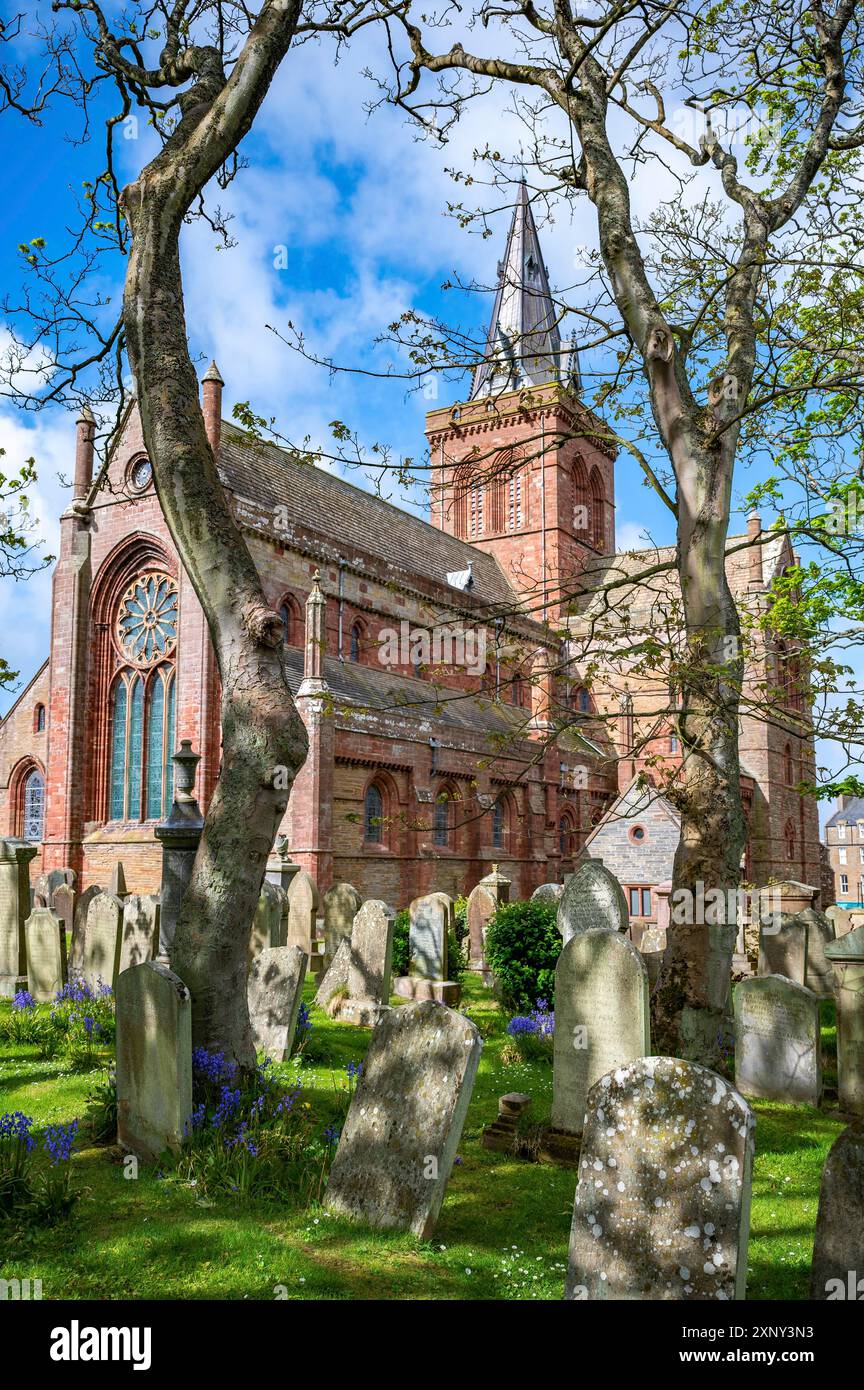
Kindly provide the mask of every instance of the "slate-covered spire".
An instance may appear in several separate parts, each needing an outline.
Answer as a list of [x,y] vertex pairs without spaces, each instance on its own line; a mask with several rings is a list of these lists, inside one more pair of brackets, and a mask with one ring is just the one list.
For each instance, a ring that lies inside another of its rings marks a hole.
[[553,301],[524,177],[520,183],[504,257],[498,268],[498,285],[483,360],[475,369],[470,398],[527,386],[538,386],[557,381],[575,390],[579,389],[578,358],[574,340],[562,341],[559,329],[560,310]]

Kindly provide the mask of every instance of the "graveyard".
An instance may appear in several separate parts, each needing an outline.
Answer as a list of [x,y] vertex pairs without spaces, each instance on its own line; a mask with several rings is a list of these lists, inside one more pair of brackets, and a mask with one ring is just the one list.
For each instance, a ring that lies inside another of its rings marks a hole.
[[[158,964],[158,918],[115,877],[115,893],[85,895],[86,930],[71,933],[66,953],[83,971],[42,1004],[0,999],[0,1114],[26,1111],[35,1136],[76,1130],[65,1166],[74,1201],[61,1220],[0,1222],[0,1255],[5,1269],[23,1260],[53,1298],[361,1300],[365,1299],[542,1300],[630,1296],[634,1270],[650,1270],[663,1245],[657,1221],[620,1214],[601,1267],[622,1285],[618,1292],[595,1283],[599,1246],[590,1232],[611,1226],[610,1189],[593,1182],[598,1164],[662,1207],[640,1161],[629,1175],[627,1164],[640,1149],[626,1134],[616,1157],[606,1110],[621,1103],[641,1130],[663,1090],[665,1123],[682,1126],[682,1194],[698,1192],[711,1211],[746,1207],[742,1260],[723,1261],[724,1296],[755,1301],[808,1299],[821,1185],[829,1151],[847,1127],[838,1105],[837,1002],[773,972],[740,980],[732,993],[735,1028],[726,1076],[649,1054],[648,967],[626,933],[626,910],[600,867],[589,866],[562,889],[537,895],[535,917],[548,928],[556,974],[556,1008],[521,1013],[503,996],[484,954],[496,959],[494,918],[507,906],[507,880],[497,870],[465,901],[433,893],[399,916],[374,899],[363,904],[342,884],[314,922],[309,882],[294,874],[293,902],[303,905],[302,926],[291,919],[289,893],[267,883],[250,943],[249,1004],[258,1052],[273,1093],[288,1096],[302,1142],[286,1185],[255,1184],[264,1127],[230,1180],[214,1179],[187,1123],[201,1094],[200,1063],[165,1046],[189,1004],[167,966]],[[148,968],[167,986],[171,1010],[147,1044],[125,1021],[140,1018]],[[46,928],[58,915],[45,905],[27,918],[29,996],[36,999]],[[638,1296],[710,1299],[719,1267],[706,1279],[676,1258],[687,1277],[670,1295],[648,1287]],[[51,1051],[37,1021],[65,1011],[74,1020]],[[85,1053],[71,1045],[78,1010],[101,1020]],[[572,1061],[563,1042],[587,1019],[591,1044]],[[585,1202],[588,1247],[574,1257],[575,1217]],[[432,987],[450,965],[456,975],[443,1005]],[[147,1115],[135,1056],[143,1047],[150,1097]],[[715,1183],[733,1182],[732,1201],[717,1209]],[[115,981],[117,1041],[112,1036],[113,997],[100,970]],[[441,1164],[432,1182],[423,1167],[431,1152]],[[105,1106],[115,1082],[120,1124]],[[308,947],[277,944],[306,930]],[[138,1087],[138,1104],[124,1110],[124,1093]],[[405,978],[430,985],[425,991],[403,989]],[[104,929],[113,906],[116,931]],[[118,968],[121,954],[140,963]]]

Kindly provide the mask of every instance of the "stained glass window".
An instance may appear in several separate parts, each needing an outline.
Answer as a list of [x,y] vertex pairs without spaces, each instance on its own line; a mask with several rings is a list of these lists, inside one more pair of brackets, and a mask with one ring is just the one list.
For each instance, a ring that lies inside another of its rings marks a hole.
[[165,703],[165,684],[161,675],[157,675],[151,691],[148,715],[147,746],[146,819],[159,819],[162,814],[162,794],[164,770],[163,756]]
[[123,819],[125,814],[126,725],[127,719],[128,689],[125,681],[121,676],[115,687],[113,706],[110,793],[110,819]]
[[369,843],[374,843],[378,844],[382,842],[382,830],[383,800],[379,788],[373,784],[367,788],[364,807],[364,840]]
[[121,672],[115,685],[112,705],[110,782],[109,789],[109,818],[116,820],[160,819],[168,813],[173,796],[173,765],[175,709],[175,685],[173,667],[162,666],[146,677],[128,668]]
[[23,838],[30,841],[41,842],[43,838],[44,818],[44,779],[41,772],[34,768],[27,777],[24,788]]
[[128,744],[127,745],[127,818],[138,820],[140,813],[142,779],[143,747],[144,682],[139,675],[134,680],[131,691]]
[[494,848],[502,848],[504,844],[504,838],[505,822],[504,809],[500,802],[496,802],[493,808],[492,817],[492,836]]
[[174,650],[177,638],[178,598],[176,583],[170,577],[160,574],[150,574],[139,577],[128,588],[121,602],[116,629],[117,641],[126,658],[139,666],[148,666],[156,663]]
[[438,846],[447,846],[450,832],[450,798],[446,796],[436,801],[434,815],[434,826],[433,843]]

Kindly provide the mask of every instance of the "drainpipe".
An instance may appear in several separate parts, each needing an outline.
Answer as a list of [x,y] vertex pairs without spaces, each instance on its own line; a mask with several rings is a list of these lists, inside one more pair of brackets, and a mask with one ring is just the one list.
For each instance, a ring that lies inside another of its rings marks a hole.
[[340,662],[344,661],[343,648],[343,623],[344,601],[344,572],[347,561],[340,555],[338,562],[338,658]]
[[541,555],[542,577],[543,613],[543,622],[547,622],[547,578],[546,555],[546,506],[545,483],[545,412],[541,412]]

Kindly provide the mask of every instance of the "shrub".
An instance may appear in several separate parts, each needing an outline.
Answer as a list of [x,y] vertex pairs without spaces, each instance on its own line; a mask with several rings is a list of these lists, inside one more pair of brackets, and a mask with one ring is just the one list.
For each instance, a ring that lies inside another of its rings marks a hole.
[[392,972],[394,977],[407,975],[409,971],[410,953],[409,942],[410,914],[406,908],[396,913],[394,923],[392,965]]
[[501,904],[487,927],[485,951],[486,959],[496,978],[503,1002],[508,1009],[530,1011],[539,999],[554,999],[555,970],[562,943],[556,924],[557,905],[539,900]]

